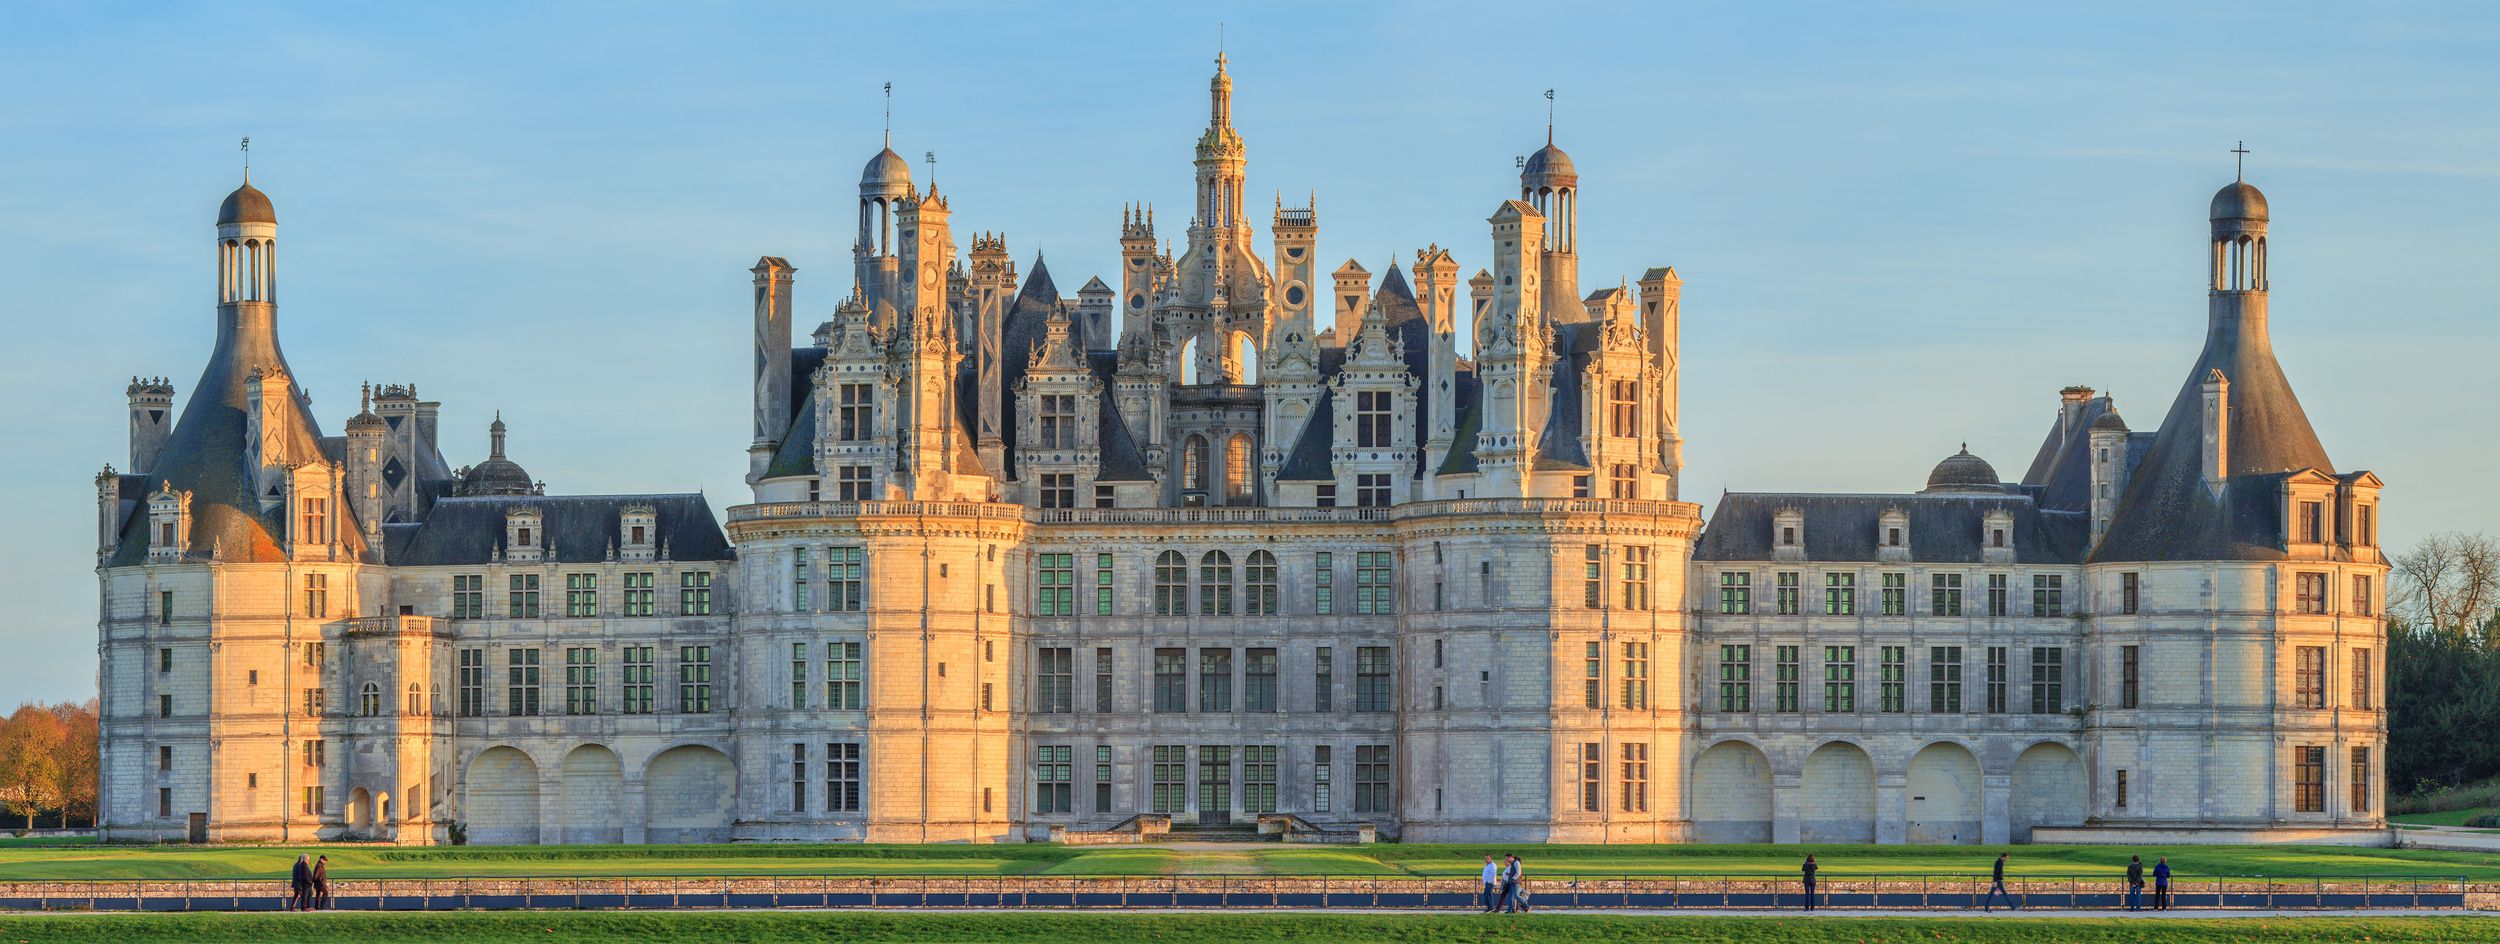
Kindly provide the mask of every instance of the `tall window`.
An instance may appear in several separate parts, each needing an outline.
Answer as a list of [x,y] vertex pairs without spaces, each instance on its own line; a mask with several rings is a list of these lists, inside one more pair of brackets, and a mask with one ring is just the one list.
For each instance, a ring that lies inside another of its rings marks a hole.
[[1782,713],[1795,713],[1801,710],[1801,668],[1800,647],[1793,645],[1775,646],[1775,711]]
[[2300,502],[2300,541],[2304,543],[2323,543],[2325,531],[2323,524],[2323,504],[2319,502]]
[[2032,578],[2033,596],[2032,617],[2057,617],[2063,615],[2061,575],[2035,574]]
[[483,605],[482,575],[466,574],[453,576],[453,592],[450,619],[482,619]]
[[1094,649],[1094,712],[1103,713],[1113,712],[1114,657],[1112,648],[1103,647]]
[[1315,812],[1328,812],[1331,808],[1333,783],[1332,772],[1332,748],[1326,745],[1318,745],[1313,748],[1313,794],[1312,805]]
[[1158,554],[1155,566],[1155,614],[1166,616],[1187,614],[1187,566],[1184,558],[1179,552],[1168,550]]
[[1387,745],[1361,745],[1356,747],[1356,785],[1355,812],[1390,812],[1393,808],[1391,804],[1391,748]]
[[1093,784],[1094,799],[1093,813],[1109,813],[1112,807],[1112,771],[1113,761],[1112,748],[1108,745],[1096,745]]
[[1203,494],[1207,491],[1209,479],[1210,448],[1207,439],[1193,434],[1185,440],[1183,451],[1183,490]]
[[1649,608],[1650,590],[1650,564],[1651,546],[1633,545],[1623,548],[1624,555],[1621,567],[1621,599],[1623,608],[1630,610],[1645,610]]
[[1279,610],[1278,567],[1274,554],[1262,549],[1254,551],[1246,558],[1244,600],[1246,612],[1250,615],[1277,615]]
[[1232,711],[1232,650],[1228,648],[1200,648],[1199,684],[1201,712],[1212,713]]
[[304,578],[304,603],[303,612],[308,617],[318,619],[328,618],[327,595],[327,574],[307,574]]
[[1962,710],[1962,681],[1963,669],[1962,648],[1958,646],[1932,646],[1930,654],[1930,712],[1959,714]]
[[1608,385],[1609,397],[1609,434],[1618,437],[1634,437],[1640,435],[1638,422],[1639,388],[1637,380],[1611,380]]
[[1274,713],[1277,709],[1277,678],[1278,662],[1277,651],[1272,648],[1254,648],[1245,650],[1244,683],[1244,710],[1250,712]]
[[1113,613],[1115,600],[1114,555],[1110,553],[1097,553],[1096,558],[1096,577],[1094,595],[1094,614],[1107,616]]
[[1991,617],[2003,617],[2009,615],[2009,576],[2004,574],[1988,574],[1987,578],[1987,615]]
[[712,695],[711,647],[707,645],[680,647],[679,711],[686,713],[709,713]]
[[2121,646],[2121,680],[2120,707],[2124,709],[2134,709],[2140,706],[2140,648],[2135,645]]
[[1828,712],[1845,713],[1855,712],[1855,658],[1856,646],[1824,646],[1824,659],[1826,696],[1824,709]]
[[514,574],[509,576],[509,619],[534,619],[539,617],[540,610],[539,605],[540,574]]
[[1720,646],[1719,685],[1719,710],[1724,713],[1738,713],[1750,711],[1751,646],[1742,644],[1724,644]]
[[1885,616],[1906,616],[1907,573],[1897,572],[1885,572],[1880,575],[1880,598],[1881,614]]
[[[1597,544],[1584,545],[1583,578],[1583,607],[1589,609],[1602,608],[1604,601],[1603,583],[1604,579],[1603,546]],[[1726,575],[1722,575],[1722,584],[1726,582]],[[1724,607],[1725,593],[1723,589],[1722,598]]]
[[540,713],[539,690],[540,651],[536,649],[516,649],[507,650],[508,670],[507,714],[515,716],[535,716]]
[[2121,590],[2120,613],[2127,615],[2138,614],[2140,604],[2140,575],[2135,572],[2125,572],[2121,575]]
[[2357,505],[2356,510],[2356,543],[2362,546],[2375,546],[2374,509],[2372,505]]
[[1034,813],[1042,815],[1074,813],[1072,798],[1072,748],[1064,745],[1037,745],[1035,749],[1034,772],[1035,787],[1034,798]]
[[2297,612],[2303,614],[2323,614],[2327,612],[2327,587],[2328,575],[2321,573],[2301,573],[2296,575],[2296,602]]
[[1072,649],[1061,647],[1043,647],[1038,650],[1035,666],[1036,683],[1034,701],[1034,712],[1043,714],[1064,713],[1072,712],[1073,697]]
[[597,575],[593,573],[570,573],[565,575],[566,588],[565,605],[565,615],[569,617],[592,617],[597,615]]
[[484,700],[486,669],[483,649],[460,649],[457,660],[458,714],[463,717],[475,717],[484,715],[486,710]]
[[1187,771],[1186,748],[1180,745],[1157,745],[1151,747],[1151,813],[1179,813],[1186,809],[1187,802]]
[[866,383],[843,383],[837,389],[836,433],[838,441],[863,442],[872,439],[874,434],[874,386]]
[[1936,616],[1957,617],[1963,614],[1963,575],[1956,573],[1938,573],[1931,575],[1931,613]]
[[2296,649],[2296,707],[2310,709],[2322,709],[2326,707],[2324,694],[2325,660],[2325,651],[2323,647],[2303,646]]
[[808,612],[812,609],[811,592],[813,581],[808,547],[794,548],[792,559],[791,578],[793,607],[797,612]]
[[1628,710],[1647,710],[1649,685],[1648,679],[1649,665],[1648,643],[1643,642],[1626,642],[1622,644],[1623,667],[1621,707]]
[[[1750,573],[1736,572],[1722,572],[1719,576],[1719,611],[1724,614],[1746,614],[1750,612],[1751,598]],[[1593,551],[1598,545],[1589,545]]]
[[2032,652],[2031,714],[2050,714],[2063,711],[2062,693],[2064,648],[2059,647],[2033,647]]
[[1181,648],[1159,648],[1155,650],[1153,668],[1155,711],[1171,713],[1186,711],[1186,650]]
[[1784,571],[1776,573],[1776,611],[1778,615],[1799,615],[1801,611],[1801,573],[1793,571]]
[[1039,449],[1072,449],[1077,447],[1076,424],[1076,398],[1068,394],[1047,394],[1039,397]]
[[628,645],[621,648],[622,667],[621,688],[623,714],[649,714],[654,712],[653,682],[654,678],[654,647]]
[[1603,643],[1595,641],[1585,642],[1583,695],[1585,708],[1595,710],[1603,707],[1603,680],[1605,659]]
[[325,543],[327,539],[328,509],[327,499],[320,497],[304,497],[299,500],[301,530],[294,543],[301,544],[312,544]]
[[827,687],[826,708],[834,710],[864,710],[863,681],[863,643],[855,642],[833,642],[827,644]]
[[1044,473],[1041,477],[1040,507],[1047,509],[1075,508],[1075,475],[1071,473]]
[[866,465],[849,464],[836,467],[836,499],[842,501],[868,501],[874,498],[872,468]]
[[1879,709],[1885,713],[1900,713],[1906,711],[1906,646],[1881,646],[1879,650]]
[[864,548],[855,546],[826,547],[826,565],[827,589],[826,610],[859,612],[864,607]]
[[1035,615],[1043,617],[1063,617],[1075,615],[1073,582],[1074,578],[1074,555],[1069,553],[1044,553],[1036,555],[1036,574]]
[[2324,746],[2295,746],[2294,751],[2295,808],[2298,812],[2315,813],[2324,811],[2325,750]]
[[1392,698],[1390,649],[1386,647],[1357,647],[1357,712],[1381,712],[1393,710]]
[[1314,589],[1314,613],[1322,615],[1333,614],[1333,555],[1330,551],[1315,552]]
[[655,615],[654,572],[628,572],[623,575],[623,614],[630,617],[647,617]]
[[1357,553],[1356,610],[1357,615],[1386,615],[1394,612],[1391,555],[1388,551],[1363,551]]
[[857,812],[861,810],[862,779],[861,772],[861,745],[856,742],[840,742],[826,744],[827,767],[825,809],[830,812]]
[[2373,616],[2375,612],[2372,576],[2358,574],[2353,576],[2351,596],[2351,608],[2353,613],[2363,616]]
[[1254,745],[1242,747],[1243,812],[1253,814],[1274,812],[1277,808],[1278,782],[1278,747],[1270,745],[1264,746]]
[[367,682],[361,687],[359,702],[359,717],[373,717],[379,715],[381,707],[381,692],[377,683]]
[[1826,573],[1825,615],[1855,615],[1855,573]]
[[1580,745],[1579,781],[1580,785],[1579,807],[1582,812],[1600,812],[1602,808],[1602,776],[1604,759],[1601,742],[1585,742]]
[[1366,448],[1386,448],[1393,445],[1391,418],[1391,394],[1384,391],[1362,391],[1357,393],[1355,419],[1356,446]]
[[1985,686],[1986,710],[1990,713],[2007,713],[2008,708],[2009,667],[2007,647],[1987,647],[1985,669]]
[[1226,814],[1232,809],[1232,753],[1229,745],[1204,745],[1199,748],[1199,789],[1198,804],[1201,814]]
[[1233,614],[1233,563],[1229,554],[1222,551],[1207,551],[1201,558],[1198,591],[1200,616],[1228,616]]
[[2372,807],[2370,786],[2372,782],[2369,758],[2371,748],[2357,746],[2351,748],[2349,778],[2351,794],[2350,811],[2356,814],[2367,813]]
[[1253,468],[1256,450],[1249,436],[1237,433],[1227,440],[1226,470],[1227,493],[1231,498],[1245,499],[1251,496],[1253,491]]
[[1621,755],[1621,811],[1629,813],[1646,812],[1648,792],[1648,745],[1643,742],[1628,742],[1620,745]]
[[2372,710],[2373,675],[2372,670],[2372,651],[2366,647],[2351,650],[2349,658],[2351,665],[2350,707],[2355,710]]
[[1317,712],[1333,711],[1334,678],[1333,647],[1316,647],[1314,661],[1314,698],[1313,710]]
[[1357,506],[1362,507],[1384,507],[1390,505],[1392,496],[1390,475],[1378,473],[1357,474]]
[[571,647],[566,649],[566,691],[565,714],[570,715],[588,715],[596,712],[595,666],[596,649],[586,647]]
[[695,616],[711,614],[711,573],[707,571],[692,571],[680,574],[680,604],[679,615]]

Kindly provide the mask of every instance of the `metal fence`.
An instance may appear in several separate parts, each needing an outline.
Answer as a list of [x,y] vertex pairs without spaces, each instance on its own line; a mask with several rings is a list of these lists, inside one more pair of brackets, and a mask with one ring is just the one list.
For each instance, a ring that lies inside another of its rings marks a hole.
[[[878,877],[736,875],[692,877],[550,877],[332,880],[332,907],[342,910],[399,911],[532,909],[869,908],[936,909],[1465,909],[1480,906],[1481,886],[1472,878],[1227,875],[1152,877]],[[2474,885],[2462,879],[2395,877],[2323,878],[2201,877],[2174,879],[2170,899],[2178,908],[2268,910],[2457,909],[2500,906],[2500,885]],[[1642,877],[1579,874],[1536,877],[1524,883],[1533,907],[1568,909],[1796,909],[1806,904],[1803,886],[1795,878],[1755,875]],[[215,880],[0,882],[0,909],[116,911],[276,911],[286,906],[285,879],[219,879]],[[1816,886],[1816,907],[1914,911],[1977,909],[1990,885],[1985,877],[1964,875],[1855,875],[1823,877]],[[2125,907],[2125,884],[2109,874],[2023,877],[2006,883],[2016,905],[2036,909],[2116,910]]]

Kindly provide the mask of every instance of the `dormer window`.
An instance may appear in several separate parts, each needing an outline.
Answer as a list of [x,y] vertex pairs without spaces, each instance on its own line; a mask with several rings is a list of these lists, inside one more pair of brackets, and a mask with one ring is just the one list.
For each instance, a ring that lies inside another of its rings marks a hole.
[[533,547],[533,530],[528,527],[519,527],[516,532],[515,545],[519,547]]
[[2006,533],[2004,528],[1995,528],[1990,530],[1990,546],[1994,548],[2006,548]]
[[541,560],[545,541],[543,513],[536,505],[513,506],[506,510],[506,528],[505,555],[508,559],[522,562]]
[[2365,546],[2375,546],[2374,506],[2365,504],[2356,508],[2356,543]]
[[1780,544],[1783,546],[1795,546],[1797,542],[1796,528],[1792,526],[1781,527],[1781,537]]
[[637,502],[624,506],[619,513],[619,533],[624,539],[623,545],[617,549],[617,559],[636,563],[652,561],[655,557],[654,538],[656,534],[656,509],[650,504]]
[[648,536],[646,527],[641,525],[634,525],[629,530],[628,544],[641,544],[648,543]]
[[325,497],[305,497],[298,500],[301,520],[300,541],[308,544],[326,541],[328,518],[328,503]]
[[1902,529],[1898,527],[1892,527],[1887,529],[1886,545],[1890,547],[1898,547],[1902,546]]
[[2300,503],[2299,533],[2301,543],[2322,543],[2324,539],[2324,520],[2323,503],[2316,501],[2305,501]]

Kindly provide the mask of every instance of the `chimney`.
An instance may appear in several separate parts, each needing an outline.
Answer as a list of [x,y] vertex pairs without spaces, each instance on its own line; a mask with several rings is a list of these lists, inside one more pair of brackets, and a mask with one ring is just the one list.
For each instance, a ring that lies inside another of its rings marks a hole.
[[2129,431],[2113,407],[2093,422],[2089,432],[2091,497],[2089,502],[2093,540],[2096,544],[2106,532],[2114,514],[2115,508],[2127,485],[2127,442]]
[[2075,385],[2062,388],[2059,423],[2059,432],[2061,440],[2068,438],[2080,428],[2083,416],[2095,393],[2094,389],[2087,386]]
[[2202,385],[2201,441],[2202,465],[2201,479],[2210,492],[2218,496],[2229,473],[2228,439],[2229,435],[2229,380],[2217,369],[2210,369]]
[[1369,273],[1354,260],[1350,259],[1334,273],[1335,295],[1334,337],[1339,346],[1350,347],[1360,332],[1364,315],[1369,306]]
[[165,377],[133,378],[127,389],[129,412],[129,473],[144,474],[154,470],[163,447],[170,434],[174,388]]
[[750,449],[750,482],[761,474],[781,436],[790,425],[793,267],[779,257],[763,256],[752,269],[754,292],[754,323],[753,432]]

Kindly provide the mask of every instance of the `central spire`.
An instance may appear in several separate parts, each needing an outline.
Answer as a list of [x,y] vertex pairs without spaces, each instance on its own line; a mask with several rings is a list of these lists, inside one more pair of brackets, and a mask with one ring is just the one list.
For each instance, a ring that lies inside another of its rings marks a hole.
[[1230,124],[1230,104],[1232,85],[1227,69],[1228,57],[1222,52],[1216,57],[1217,71],[1211,81],[1211,111],[1210,128],[1228,128]]

